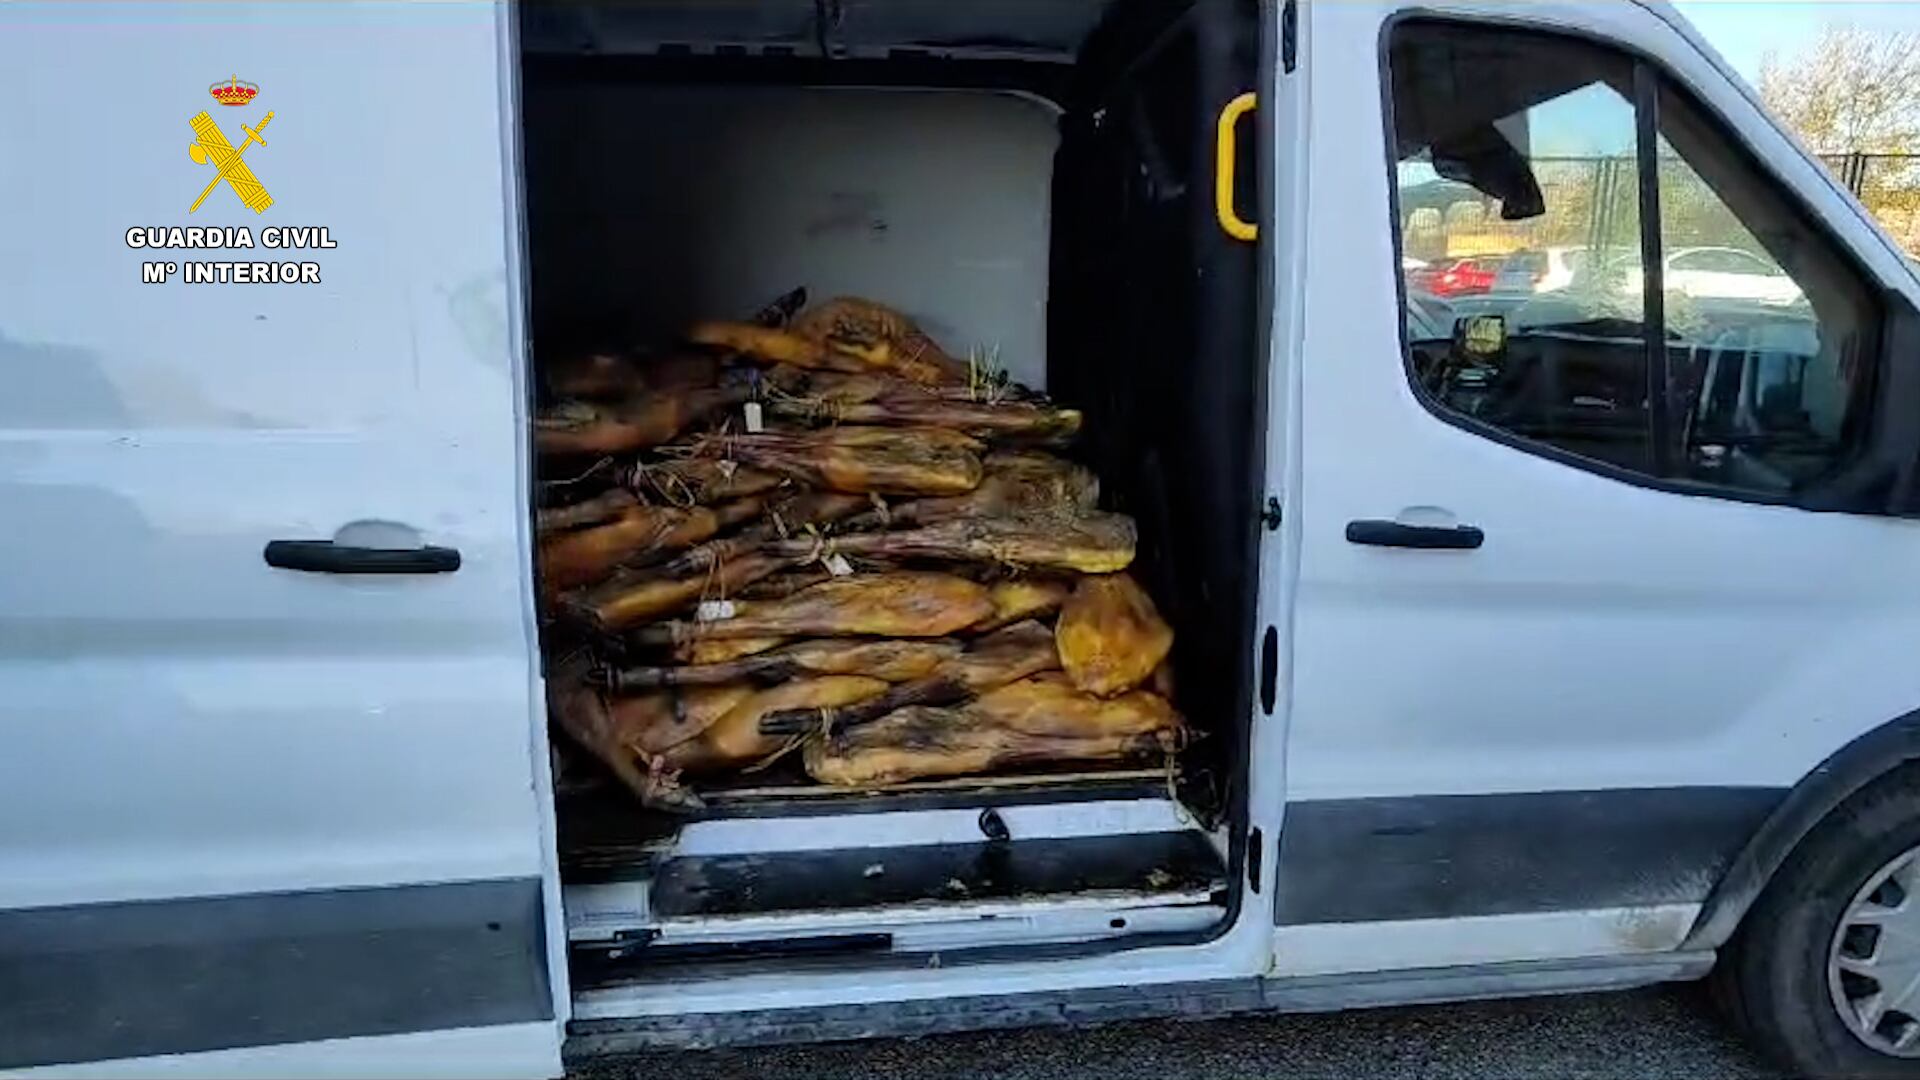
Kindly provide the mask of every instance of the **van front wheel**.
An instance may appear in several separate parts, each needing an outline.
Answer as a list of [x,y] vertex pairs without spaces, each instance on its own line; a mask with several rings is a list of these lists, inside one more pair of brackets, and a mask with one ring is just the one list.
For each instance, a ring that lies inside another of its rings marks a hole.
[[1715,968],[1716,989],[1748,1036],[1798,1072],[1815,1077],[1920,1077],[1920,781],[1905,771],[1872,784],[1836,809],[1802,841],[1768,886]]

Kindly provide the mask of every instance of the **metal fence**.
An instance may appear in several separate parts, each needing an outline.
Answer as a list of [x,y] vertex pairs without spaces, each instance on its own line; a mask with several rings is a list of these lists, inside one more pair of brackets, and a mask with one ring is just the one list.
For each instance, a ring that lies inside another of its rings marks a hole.
[[1920,255],[1920,154],[1856,154],[1822,155],[1820,159],[1850,191],[1854,193],[1908,253]]
[[[1581,248],[1590,251],[1638,252],[1639,204],[1635,159],[1628,157],[1537,157],[1529,161],[1544,196],[1545,214],[1516,221],[1503,220],[1499,203],[1457,182],[1435,181],[1400,188],[1405,255],[1421,261],[1501,254],[1524,249]],[[1823,156],[1821,160],[1864,204],[1906,250],[1920,255],[1920,155],[1853,154]],[[1760,245],[1691,168],[1675,155],[1660,158],[1661,232],[1665,246],[1721,246],[1760,252]]]
[[1403,250],[1409,258],[1428,261],[1568,246],[1595,248],[1638,244],[1637,188],[1633,160],[1610,157],[1535,157],[1528,162],[1543,194],[1545,213],[1514,221],[1500,217],[1501,203],[1461,183],[1442,180],[1401,188],[1400,207],[1403,218]]

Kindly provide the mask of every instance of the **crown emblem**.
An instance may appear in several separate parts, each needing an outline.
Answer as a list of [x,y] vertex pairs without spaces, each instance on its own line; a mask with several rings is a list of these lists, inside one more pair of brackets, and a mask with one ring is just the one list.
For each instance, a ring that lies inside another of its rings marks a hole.
[[208,88],[211,96],[224,106],[245,106],[259,93],[258,85],[238,80],[237,76],[232,76],[229,80],[215,83]]

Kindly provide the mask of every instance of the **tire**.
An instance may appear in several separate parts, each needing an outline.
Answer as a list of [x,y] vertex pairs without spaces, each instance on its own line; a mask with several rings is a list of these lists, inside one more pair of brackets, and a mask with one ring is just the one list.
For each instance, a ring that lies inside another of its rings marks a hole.
[[[1903,769],[1870,784],[1828,815],[1799,844],[1771,880],[1723,953],[1712,975],[1714,995],[1734,1022],[1757,1046],[1800,1075],[1824,1078],[1920,1078],[1920,1057],[1900,1057],[1871,1047],[1847,1025],[1829,987],[1828,961],[1842,917],[1865,885],[1892,861],[1920,845],[1920,771]],[[1920,889],[1908,899],[1920,905]]]

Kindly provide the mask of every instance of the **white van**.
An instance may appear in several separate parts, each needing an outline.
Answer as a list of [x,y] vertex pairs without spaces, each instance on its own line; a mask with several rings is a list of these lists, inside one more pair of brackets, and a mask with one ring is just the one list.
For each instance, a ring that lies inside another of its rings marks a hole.
[[[553,1076],[569,1054],[1266,1009],[1299,1010],[1625,987],[1716,974],[1756,1040],[1805,1073],[1920,1075],[1920,491],[1920,286],[1890,242],[1683,21],[1661,4],[1434,0],[624,0],[599,4],[10,3],[0,18],[0,1069],[49,1074]],[[1178,705],[1201,735],[1172,770],[1121,769],[848,795],[740,788],[668,829],[551,769],[531,556],[536,485],[528,432],[542,363],[584,327],[642,335],[750,310],[794,286],[883,299],[1086,414],[1082,454],[1141,530],[1139,573],[1175,627]],[[1433,296],[1416,275],[1466,256],[1571,245],[1630,253],[1610,264],[1643,282]],[[1750,303],[1663,287],[1670,252],[1740,251],[1791,280],[1794,302]]]

